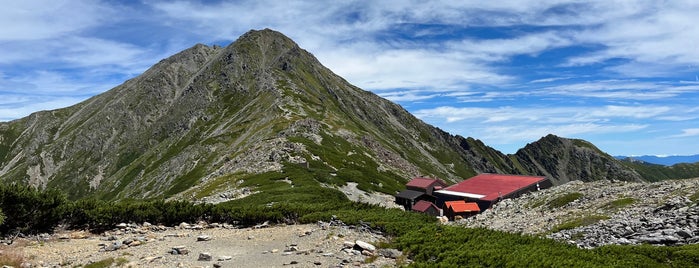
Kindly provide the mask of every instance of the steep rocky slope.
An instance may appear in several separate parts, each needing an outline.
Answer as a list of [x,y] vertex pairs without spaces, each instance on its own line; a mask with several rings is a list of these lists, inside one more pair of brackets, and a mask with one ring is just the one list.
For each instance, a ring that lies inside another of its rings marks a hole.
[[505,155],[475,139],[452,135],[421,121],[396,104],[353,86],[320,64],[317,59],[281,33],[266,29],[247,33],[227,47],[196,45],[158,63],[144,73],[109,91],[67,108],[38,112],[21,119],[0,123],[0,179],[5,182],[25,183],[42,188],[58,188],[68,193],[71,198],[90,196],[106,199],[137,198],[199,198],[215,195],[238,197],[261,191],[265,185],[252,179],[266,176],[290,189],[302,182],[294,182],[299,169],[316,184],[333,187],[355,182],[360,190],[393,193],[410,177],[422,175],[438,177],[453,182],[484,172],[546,175],[557,185],[572,180],[591,180],[608,179],[641,180],[633,168],[622,165],[587,142],[556,137],[551,135],[529,145],[513,155]]
[[470,227],[483,227],[510,232],[545,236],[575,244],[581,247],[587,248],[610,244],[662,244],[666,245],[693,244],[699,242],[699,178],[682,180],[670,180],[652,183],[613,181],[604,180],[592,182],[575,181],[548,189],[528,194],[516,199],[505,200],[479,215],[456,223]]
[[363,190],[393,191],[408,177],[426,174],[454,181],[481,172],[501,171],[482,155],[502,155],[477,140],[450,135],[419,120],[397,105],[353,86],[321,65],[312,55],[281,34],[272,30],[250,31],[226,48],[197,45],[160,62],[141,75],[111,90],[72,107],[35,113],[25,118],[0,124],[0,175],[4,180],[31,184],[41,188],[54,187],[68,191],[71,197],[94,195],[107,198],[175,196],[195,185],[210,183],[230,185],[245,179],[246,175],[283,170],[283,166],[298,165],[322,171],[331,183],[342,183],[356,177],[364,177]]
[[603,152],[589,142],[582,140],[561,138],[554,135],[549,135],[534,143],[528,144],[522,149],[518,150],[513,157],[522,166],[526,173],[534,173],[545,176],[551,179],[555,186],[574,180],[588,181],[603,180],[642,181],[642,177],[634,170],[622,164],[613,157]]

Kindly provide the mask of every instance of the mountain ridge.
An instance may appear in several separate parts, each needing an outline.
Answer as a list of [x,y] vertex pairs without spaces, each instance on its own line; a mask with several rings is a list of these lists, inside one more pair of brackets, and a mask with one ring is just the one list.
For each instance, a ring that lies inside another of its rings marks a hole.
[[620,160],[637,161],[641,161],[653,164],[657,164],[661,165],[670,166],[677,164],[690,164],[699,162],[699,153],[694,155],[675,155],[663,156],[651,155],[629,156],[623,156],[619,155],[614,157]]
[[[266,29],[250,31],[226,47],[196,45],[159,62],[142,74],[106,92],[67,108],[34,113],[27,117],[0,124],[0,176],[4,182],[26,183],[41,188],[56,188],[64,190],[73,198],[92,196],[105,199],[139,198],[194,198],[215,194],[226,189],[245,187],[264,189],[269,182],[279,191],[302,191],[293,187],[303,181],[330,187],[355,182],[361,190],[389,193],[401,188],[407,179],[414,176],[434,176],[453,182],[481,173],[505,173],[549,176],[556,185],[575,180],[615,179],[639,181],[643,178],[631,167],[623,165],[588,142],[549,135],[526,146],[513,155],[506,155],[473,138],[453,135],[423,122],[398,105],[352,85],[322,65],[313,55],[279,32]],[[277,181],[291,181],[291,185],[278,185]]]

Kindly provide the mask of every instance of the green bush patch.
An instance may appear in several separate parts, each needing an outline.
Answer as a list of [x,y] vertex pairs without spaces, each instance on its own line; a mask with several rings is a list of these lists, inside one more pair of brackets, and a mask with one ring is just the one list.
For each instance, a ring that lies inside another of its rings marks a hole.
[[540,198],[540,199],[529,201],[526,206],[529,208],[536,208],[540,207],[545,204],[546,204],[546,202],[544,198]]
[[690,200],[696,203],[699,203],[699,191],[696,192],[690,196],[689,197]]
[[612,210],[617,210],[621,208],[625,207],[634,203],[638,200],[628,197],[625,198],[622,198],[609,202],[602,206],[603,209]]
[[593,224],[603,220],[609,219],[609,217],[605,215],[586,215],[581,217],[573,219],[558,225],[552,228],[551,232],[560,232],[558,231],[573,229],[581,226],[585,226]]
[[558,197],[548,202],[547,205],[550,209],[559,208],[564,206],[578,199],[583,196],[583,194],[578,192],[572,192]]
[[106,268],[111,266],[115,262],[114,258],[108,258],[103,260],[89,264],[84,266],[84,268]]

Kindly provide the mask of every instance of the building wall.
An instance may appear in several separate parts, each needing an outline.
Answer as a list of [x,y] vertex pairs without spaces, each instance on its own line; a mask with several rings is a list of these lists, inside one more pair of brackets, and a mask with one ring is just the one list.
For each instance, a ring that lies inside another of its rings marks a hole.
[[409,199],[398,197],[395,198],[395,203],[397,203],[399,205],[403,206],[403,207],[406,211],[410,211],[412,208],[412,206],[418,201],[414,201]]
[[427,211],[425,211],[426,214],[434,216],[440,216],[440,211],[435,207],[432,206],[428,208]]

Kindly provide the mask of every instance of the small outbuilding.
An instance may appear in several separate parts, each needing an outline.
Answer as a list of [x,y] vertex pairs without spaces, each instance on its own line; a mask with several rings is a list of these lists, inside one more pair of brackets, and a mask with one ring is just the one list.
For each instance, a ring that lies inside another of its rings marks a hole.
[[458,200],[456,201],[449,201],[445,202],[444,209],[444,215],[448,217],[451,221],[458,217],[465,218],[478,214],[481,210],[476,202],[467,202],[463,200]]
[[440,190],[448,186],[445,182],[439,179],[428,178],[422,177],[416,177],[411,180],[406,184],[406,188],[412,190],[424,192],[426,194],[431,196],[435,190]]
[[441,209],[440,209],[435,205],[431,202],[425,201],[426,200],[421,200],[419,201],[413,205],[412,210],[414,211],[423,213],[434,216],[441,216]]
[[412,208],[418,201],[423,200],[433,203],[437,200],[434,195],[434,191],[443,189],[443,188],[448,186],[446,183],[438,179],[419,177],[415,177],[406,184],[406,190],[404,190],[395,195],[395,203],[396,203],[404,207],[406,211],[412,210]]
[[399,205],[403,206],[406,211],[410,211],[415,203],[421,200],[429,199],[424,192],[406,189],[402,191],[395,195],[395,203]]

